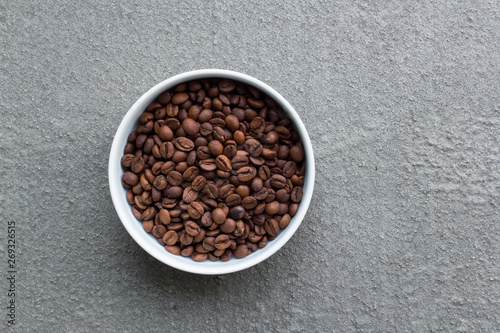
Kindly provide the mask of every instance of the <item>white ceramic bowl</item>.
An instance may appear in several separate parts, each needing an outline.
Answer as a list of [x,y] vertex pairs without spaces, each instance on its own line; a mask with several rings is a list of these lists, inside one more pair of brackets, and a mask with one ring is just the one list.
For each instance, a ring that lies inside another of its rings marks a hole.
[[[250,76],[232,71],[213,69],[205,69],[182,73],[166,80],[156,85],[139,98],[126,114],[121,123],[115,135],[110,152],[109,163],[109,183],[112,200],[118,215],[124,226],[135,241],[152,256],[164,263],[175,268],[192,273],[211,275],[225,274],[242,270],[262,262],[280,249],[294,234],[303,220],[311,200],[315,177],[315,169],[313,151],[310,139],[306,130],[296,111],[281,95],[268,85]],[[288,227],[281,231],[278,236],[264,247],[242,259],[231,258],[228,262],[213,261],[196,262],[189,257],[185,257],[168,253],[156,240],[152,235],[145,232],[141,222],[134,217],[129,204],[126,199],[126,190],[122,187],[121,178],[124,173],[120,163],[129,134],[136,129],[139,117],[148,105],[156,99],[159,94],[181,83],[202,78],[226,78],[245,83],[257,88],[278,102],[291,120],[300,136],[305,152],[306,169],[303,190],[303,198],[296,214],[292,219]]]

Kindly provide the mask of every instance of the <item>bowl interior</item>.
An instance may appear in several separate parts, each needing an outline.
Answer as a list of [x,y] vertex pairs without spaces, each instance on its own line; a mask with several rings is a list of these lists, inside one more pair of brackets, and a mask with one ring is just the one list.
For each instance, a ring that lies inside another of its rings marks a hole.
[[[313,191],[315,170],[312,146],[306,130],[298,115],[291,105],[276,91],[259,80],[240,73],[223,70],[198,70],[177,75],[158,84],[145,93],[130,109],[123,119],[115,135],[110,154],[109,165],[109,182],[112,199],[118,215],[126,229],[138,244],[154,257],[166,264],[181,270],[194,273],[215,275],[238,271],[252,266],[266,259],[280,249],[293,235],[302,221],[309,206]],[[242,259],[233,258],[227,262],[213,261],[196,262],[189,257],[185,257],[174,255],[166,251],[156,240],[152,235],[144,231],[142,223],[135,218],[126,199],[126,190],[121,183],[123,172],[120,162],[129,134],[136,129],[139,117],[148,105],[156,99],[159,94],[181,83],[202,78],[227,78],[254,86],[278,102],[292,122],[301,139],[305,154],[306,171],[304,176],[303,197],[296,214],[287,227],[279,233],[277,237],[263,248]]]

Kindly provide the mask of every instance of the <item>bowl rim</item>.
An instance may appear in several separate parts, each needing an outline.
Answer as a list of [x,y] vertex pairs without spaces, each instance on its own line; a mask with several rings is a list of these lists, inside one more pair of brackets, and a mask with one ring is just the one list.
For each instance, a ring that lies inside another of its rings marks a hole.
[[[152,256],[163,263],[180,270],[203,275],[216,275],[236,272],[253,266],[267,259],[279,250],[294,234],[302,222],[309,207],[313,192],[315,177],[315,168],[313,148],[307,131],[301,119],[295,110],[285,98],[270,86],[255,78],[245,74],[229,70],[215,69],[200,69],[177,74],[155,85],[142,95],[125,114],[114,136],[109,156],[108,167],[108,178],[110,191],[114,207],[124,227],[137,244]],[[227,262],[213,261],[196,262],[192,259],[169,253],[156,241],[152,235],[145,232],[140,222],[132,214],[125,195],[126,191],[122,186],[121,179],[123,172],[120,161],[130,132],[135,129],[139,117],[147,106],[163,92],[181,83],[204,78],[227,78],[254,86],[276,101],[283,109],[285,114],[290,118],[301,139],[305,154],[306,171],[304,176],[303,197],[296,214],[292,219],[287,228],[283,229],[273,241],[268,242],[267,246],[242,259],[233,258]]]

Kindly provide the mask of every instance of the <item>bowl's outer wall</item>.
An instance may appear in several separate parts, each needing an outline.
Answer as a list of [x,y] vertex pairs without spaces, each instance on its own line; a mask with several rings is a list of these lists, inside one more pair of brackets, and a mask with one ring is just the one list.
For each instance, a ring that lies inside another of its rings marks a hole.
[[[282,96],[269,86],[254,78],[237,72],[215,69],[207,69],[183,73],[170,78],[156,85],[137,100],[124,117],[115,135],[109,158],[109,182],[112,199],[118,215],[126,229],[135,241],[152,256],[166,264],[181,270],[193,273],[211,275],[225,274],[242,270],[252,266],[266,259],[276,252],[292,237],[304,218],[312,197],[315,175],[314,156],[311,142],[305,127],[297,113],[293,108]],[[159,94],[181,83],[202,78],[228,78],[254,86],[272,98],[280,104],[286,114],[291,120],[301,139],[305,151],[306,169],[303,191],[303,197],[298,210],[288,227],[281,231],[279,235],[265,247],[242,259],[232,259],[227,262],[213,261],[196,262],[189,258],[173,255],[165,250],[152,235],[145,232],[140,221],[134,218],[126,198],[126,192],[121,183],[123,172],[120,162],[129,134],[136,129],[138,118],[149,104],[155,100]]]

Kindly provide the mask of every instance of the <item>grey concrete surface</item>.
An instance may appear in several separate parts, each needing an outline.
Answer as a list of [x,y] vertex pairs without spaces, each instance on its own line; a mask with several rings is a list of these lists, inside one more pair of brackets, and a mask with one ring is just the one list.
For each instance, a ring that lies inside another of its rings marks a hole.
[[[260,1],[13,1],[0,1],[0,206],[1,332],[425,332],[500,332],[500,218],[499,11],[498,1],[282,1],[267,3]],[[283,94],[297,110],[310,133],[316,155],[317,179],[312,205],[299,231],[280,252],[252,269],[220,277],[196,276],[170,268],[153,259],[130,238],[114,211],[107,186],[107,160],[112,139],[123,115],[138,97],[156,83],[180,72],[202,68],[220,68],[240,71],[259,78]],[[7,222],[16,222],[16,325],[8,327]]]

